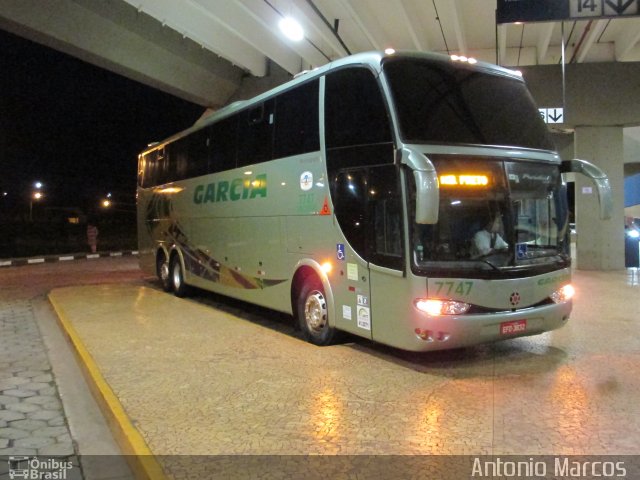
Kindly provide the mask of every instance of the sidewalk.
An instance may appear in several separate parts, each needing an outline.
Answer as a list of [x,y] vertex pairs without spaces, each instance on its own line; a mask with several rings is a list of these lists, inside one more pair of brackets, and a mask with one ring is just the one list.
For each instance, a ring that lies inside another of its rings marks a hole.
[[109,257],[119,257],[139,254],[137,250],[125,250],[123,251],[111,251],[92,253],[75,253],[67,254],[47,255],[30,257],[12,258],[8,258],[0,259],[0,267],[5,267],[20,266],[44,263],[62,262],[76,260],[85,260]]
[[[22,474],[12,462],[22,461],[21,467],[36,473],[45,473],[49,461],[59,462],[50,464],[52,473],[67,475],[36,478],[66,478],[70,480],[130,480],[132,477],[122,453],[113,440],[111,433],[86,384],[68,344],[57,324],[55,316],[46,297],[49,290],[57,286],[126,280],[138,278],[137,262],[133,257],[121,258],[133,252],[97,255],[116,258],[106,258],[92,262],[70,262],[66,265],[52,263],[14,268],[0,269],[0,479],[9,478],[12,470]],[[23,266],[38,262],[20,259]],[[84,254],[70,257],[79,259],[88,257]],[[40,462],[35,470],[30,460]],[[56,262],[49,259],[44,262]]]
[[0,455],[38,455],[71,457],[75,455],[73,444],[51,368],[39,330],[35,319],[31,302],[27,300],[12,300],[0,295]]

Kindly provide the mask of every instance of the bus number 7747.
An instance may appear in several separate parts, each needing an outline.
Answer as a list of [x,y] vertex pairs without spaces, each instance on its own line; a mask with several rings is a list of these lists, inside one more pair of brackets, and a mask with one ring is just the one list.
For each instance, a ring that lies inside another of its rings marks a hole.
[[451,281],[435,281],[434,283],[437,287],[435,294],[438,295],[450,295],[454,293],[462,295],[469,295],[472,289],[473,285],[473,281],[461,281],[457,282]]

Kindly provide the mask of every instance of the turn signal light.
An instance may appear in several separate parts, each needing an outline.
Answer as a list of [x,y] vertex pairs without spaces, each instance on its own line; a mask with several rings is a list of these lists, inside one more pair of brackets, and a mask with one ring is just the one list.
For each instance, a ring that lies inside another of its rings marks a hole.
[[432,316],[449,315],[458,315],[466,313],[469,309],[471,305],[467,303],[451,300],[429,299],[416,299],[414,303],[417,309]]
[[556,304],[566,302],[570,300],[574,296],[575,292],[574,288],[571,284],[567,284],[551,294],[550,297]]

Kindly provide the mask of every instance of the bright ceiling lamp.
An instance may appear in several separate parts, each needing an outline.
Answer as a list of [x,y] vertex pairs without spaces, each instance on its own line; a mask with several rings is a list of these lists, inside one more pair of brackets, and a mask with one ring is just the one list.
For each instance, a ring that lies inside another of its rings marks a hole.
[[299,22],[294,19],[290,17],[284,17],[279,23],[279,27],[283,34],[289,39],[293,41],[301,41],[304,37],[304,32],[302,27]]

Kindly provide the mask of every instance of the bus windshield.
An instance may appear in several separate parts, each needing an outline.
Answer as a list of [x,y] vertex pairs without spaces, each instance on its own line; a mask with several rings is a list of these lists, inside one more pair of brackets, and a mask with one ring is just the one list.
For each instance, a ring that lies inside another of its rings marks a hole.
[[388,80],[398,118],[401,138],[407,143],[428,143],[494,145],[550,150],[554,150],[545,125],[530,94],[522,81],[495,73],[486,72],[476,68],[466,68],[458,62],[436,62],[412,58],[389,58],[384,61],[384,72]]
[[[490,277],[531,270],[532,274],[568,266],[569,258],[567,241],[568,211],[558,166],[550,164],[540,164],[524,161],[503,161],[479,157],[469,158],[442,155],[430,157],[437,170],[440,186],[439,222],[434,225],[413,224],[412,238],[414,255],[414,268],[420,272],[448,276],[463,274]],[[415,208],[415,184],[410,189],[410,210]]]

